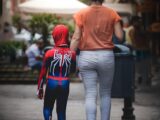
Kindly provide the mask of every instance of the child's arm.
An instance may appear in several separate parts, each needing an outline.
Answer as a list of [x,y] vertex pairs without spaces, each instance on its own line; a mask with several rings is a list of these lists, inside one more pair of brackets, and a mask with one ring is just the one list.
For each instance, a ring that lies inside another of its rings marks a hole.
[[46,53],[44,59],[43,58],[43,63],[39,77],[38,82],[38,86],[37,90],[38,94],[37,92],[38,98],[42,99],[43,97],[43,87],[44,81],[46,78],[47,71],[48,67],[48,60],[49,56],[48,58],[48,53]]

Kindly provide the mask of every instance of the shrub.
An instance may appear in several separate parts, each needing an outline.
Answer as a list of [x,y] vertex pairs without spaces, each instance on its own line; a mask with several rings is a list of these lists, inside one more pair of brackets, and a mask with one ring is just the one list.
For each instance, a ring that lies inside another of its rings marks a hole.
[[23,42],[19,41],[12,41],[14,40],[10,41],[4,40],[6,41],[1,41],[0,44],[0,54],[1,58],[3,56],[16,56],[16,50],[19,49],[23,49],[25,47],[25,43],[22,41]]
[[34,35],[35,32],[41,33],[43,37],[44,42],[47,43],[50,33],[51,29],[52,30],[55,25],[60,24],[64,24],[68,26],[71,33],[73,33],[74,30],[74,26],[67,21],[69,20],[62,19],[62,18],[55,15],[49,14],[36,14],[36,16],[35,14],[29,22],[29,25],[32,31],[33,35]]

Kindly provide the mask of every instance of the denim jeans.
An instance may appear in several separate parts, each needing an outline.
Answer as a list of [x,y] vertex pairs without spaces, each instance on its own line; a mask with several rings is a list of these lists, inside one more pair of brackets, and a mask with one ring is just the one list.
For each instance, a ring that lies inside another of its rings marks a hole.
[[34,70],[38,70],[40,72],[42,65],[42,61],[37,61],[36,64],[31,67],[33,71]]
[[99,88],[100,102],[101,120],[109,120],[110,118],[111,100],[111,90],[114,72],[114,55],[113,51],[109,50],[98,50],[94,51],[81,51],[79,58],[79,63],[78,61],[81,76],[84,84],[85,92],[85,98],[86,114],[87,120],[96,120],[97,106],[97,83],[99,83]]

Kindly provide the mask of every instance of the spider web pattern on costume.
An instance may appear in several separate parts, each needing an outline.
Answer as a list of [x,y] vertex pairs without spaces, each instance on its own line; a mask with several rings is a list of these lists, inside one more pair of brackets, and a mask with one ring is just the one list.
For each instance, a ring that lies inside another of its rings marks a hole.
[[53,59],[51,62],[50,70],[49,72],[53,75],[51,76],[55,76],[66,77],[67,76],[70,70],[71,62],[72,55],[71,52],[67,51],[66,53],[66,51],[62,51],[56,50],[54,54]]

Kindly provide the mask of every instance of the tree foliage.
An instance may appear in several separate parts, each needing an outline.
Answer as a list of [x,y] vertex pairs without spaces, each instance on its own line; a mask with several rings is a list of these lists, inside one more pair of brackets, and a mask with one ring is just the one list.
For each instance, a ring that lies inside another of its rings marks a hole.
[[67,20],[63,19],[62,18],[55,15],[49,14],[35,14],[37,15],[33,15],[32,19],[29,21],[29,25],[32,31],[33,35],[37,32],[42,34],[44,42],[47,43],[50,33],[55,25],[60,24],[64,24],[68,26],[71,33],[72,32],[74,31],[74,26],[70,24],[69,23]]

